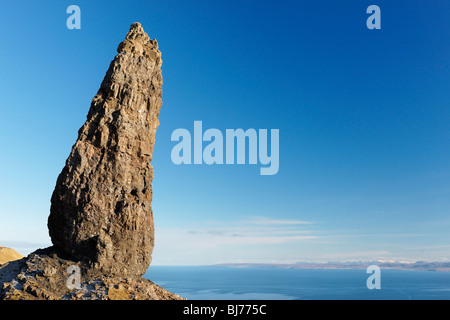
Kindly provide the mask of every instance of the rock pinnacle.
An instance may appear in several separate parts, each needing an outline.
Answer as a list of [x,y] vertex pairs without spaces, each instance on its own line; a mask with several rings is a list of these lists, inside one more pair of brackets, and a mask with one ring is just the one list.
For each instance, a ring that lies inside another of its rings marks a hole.
[[156,40],[152,40],[144,31],[140,23],[133,23],[125,39],[118,47],[117,54],[111,63],[98,91],[91,103],[86,122],[79,130],[77,139],[58,178],[51,200],[51,207],[48,222],[49,234],[55,247],[75,259],[89,262],[92,268],[111,275],[132,276],[139,276],[145,273],[150,264],[154,242],[154,230],[153,213],[151,208],[153,171],[151,163],[156,131],[159,124],[158,117],[162,103],[162,90],[161,53]]

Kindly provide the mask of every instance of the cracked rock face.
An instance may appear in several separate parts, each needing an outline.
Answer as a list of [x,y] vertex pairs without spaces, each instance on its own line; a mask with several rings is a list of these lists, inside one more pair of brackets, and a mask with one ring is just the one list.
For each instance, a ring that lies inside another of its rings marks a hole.
[[150,264],[154,241],[154,229],[153,214],[151,209],[153,169],[151,163],[156,131],[159,124],[158,117],[162,103],[162,91],[161,54],[156,40],[151,40],[139,23],[134,23],[123,42],[117,48],[118,53],[112,62],[98,92],[92,101],[86,121],[79,131],[78,138],[57,181],[51,200],[51,208],[48,220],[49,233],[55,247],[76,259],[90,262],[91,267],[107,274],[126,276],[139,276],[145,273]]

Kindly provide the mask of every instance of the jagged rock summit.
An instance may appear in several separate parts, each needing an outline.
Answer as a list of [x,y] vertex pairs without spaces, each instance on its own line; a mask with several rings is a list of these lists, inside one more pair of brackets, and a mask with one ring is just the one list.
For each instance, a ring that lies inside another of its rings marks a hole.
[[162,103],[162,91],[161,54],[156,40],[151,40],[139,23],[133,23],[125,39],[118,47],[118,53],[112,62],[98,92],[92,101],[86,122],[81,128],[76,142],[57,181],[51,200],[51,210],[48,222],[49,233],[55,247],[77,259],[90,261],[93,267],[105,273],[127,276],[141,276],[150,265],[154,241],[154,228],[153,215],[151,207],[153,170],[151,164],[156,130],[159,124],[158,117]]
[[153,214],[151,210],[153,170],[151,163],[156,131],[159,124],[158,117],[162,103],[162,89],[161,56],[156,40],[151,40],[138,23],[134,23],[118,48],[118,53],[110,65],[99,90],[92,101],[86,121],[79,131],[77,139],[62,171],[58,177],[52,197],[48,226],[53,246],[35,251],[26,257],[0,266],[0,299],[183,299],[177,295],[171,293],[142,277],[150,265],[154,241],[154,229]]

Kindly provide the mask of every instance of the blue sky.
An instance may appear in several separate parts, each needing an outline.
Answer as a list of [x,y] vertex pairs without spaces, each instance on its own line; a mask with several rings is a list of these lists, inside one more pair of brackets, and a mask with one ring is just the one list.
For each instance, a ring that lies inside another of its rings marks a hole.
[[[413,261],[418,260],[450,260],[450,66],[450,6],[447,1],[356,1],[94,1],[27,1],[3,3],[0,12],[2,48],[0,52],[0,151],[0,245],[10,246],[25,254],[50,244],[46,225],[53,188],[108,67],[131,24],[138,20],[150,37],[158,39],[163,61],[163,103],[152,164],[155,170],[153,207],[156,231],[156,244],[152,264],[181,265],[246,262],[342,261],[376,259]],[[174,165],[171,160],[171,151],[175,144],[170,138],[174,129],[185,128],[192,131],[195,120],[202,120],[203,128],[232,129],[280,129],[280,167],[276,176],[259,175],[260,165]],[[367,8],[371,3],[381,7],[381,30],[370,30],[366,28]],[[81,30],[68,30],[66,8],[73,3],[81,8]]]

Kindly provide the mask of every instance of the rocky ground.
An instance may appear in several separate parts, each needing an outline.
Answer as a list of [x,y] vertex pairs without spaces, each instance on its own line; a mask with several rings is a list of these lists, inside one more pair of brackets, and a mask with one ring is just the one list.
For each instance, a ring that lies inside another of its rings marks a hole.
[[[97,273],[96,269],[91,269],[87,263],[72,260],[58,252],[51,246],[50,248],[38,250],[24,258],[3,264],[0,269],[0,300],[7,300],[184,300],[181,297],[166,290],[143,277],[109,277],[104,274]],[[67,272],[68,268],[75,265],[80,269],[80,280],[79,287],[71,289],[76,282],[71,280],[72,274]]]

